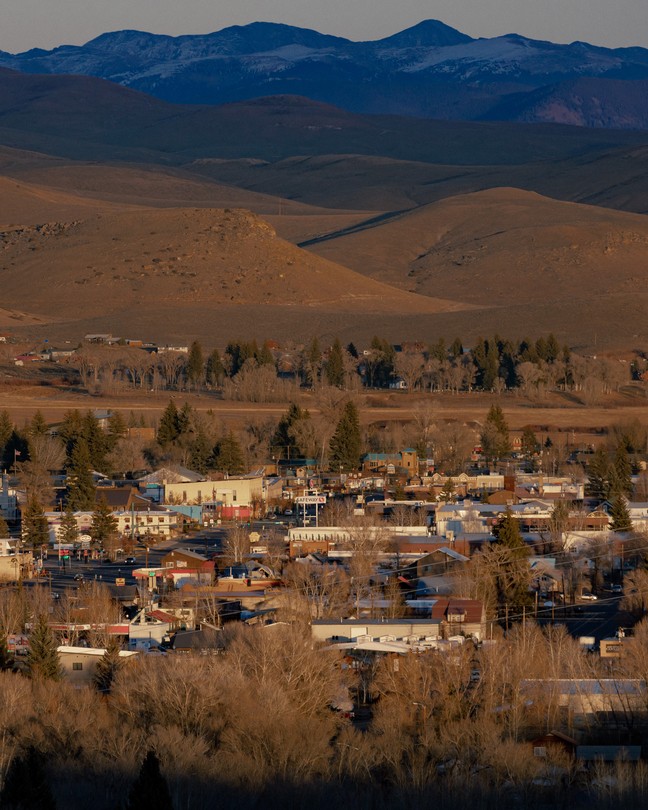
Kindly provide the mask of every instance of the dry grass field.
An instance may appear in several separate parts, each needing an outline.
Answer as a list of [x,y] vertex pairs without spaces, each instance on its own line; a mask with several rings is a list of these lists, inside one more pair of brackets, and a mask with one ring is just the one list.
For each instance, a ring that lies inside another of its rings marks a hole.
[[[596,404],[582,405],[570,394],[550,393],[541,403],[513,393],[499,395],[476,392],[456,395],[448,393],[362,392],[354,396],[359,407],[362,425],[404,423],[413,420],[424,411],[430,411],[435,421],[455,421],[472,424],[476,427],[483,422],[492,403],[501,405],[512,433],[518,431],[531,424],[541,437],[551,436],[554,440],[574,446],[597,444],[610,425],[637,421],[648,426],[648,399],[644,390],[637,388],[633,394],[612,394],[602,397]],[[132,411],[138,418],[143,415],[148,424],[155,425],[171,396],[178,405],[187,401],[197,412],[210,410],[227,425],[239,427],[254,419],[279,419],[290,403],[250,403],[223,401],[217,394],[173,392],[141,393],[130,391],[110,396],[96,396],[53,386],[24,385],[18,386],[0,382],[0,410],[7,410],[14,421],[20,425],[40,411],[48,422],[60,421],[68,410],[106,409],[117,410],[127,417]],[[319,412],[317,396],[311,392],[300,392],[300,404],[314,414]]]

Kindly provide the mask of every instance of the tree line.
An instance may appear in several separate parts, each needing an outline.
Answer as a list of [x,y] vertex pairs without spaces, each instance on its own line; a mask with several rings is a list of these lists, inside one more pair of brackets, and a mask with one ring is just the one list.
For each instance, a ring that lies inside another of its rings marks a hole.
[[122,386],[148,390],[206,390],[218,392],[227,399],[254,401],[284,401],[296,387],[327,385],[349,390],[386,388],[400,380],[411,391],[453,392],[479,390],[490,391],[518,390],[526,395],[541,396],[554,389],[575,392],[586,404],[630,381],[631,367],[613,359],[582,356],[559,343],[551,333],[547,338],[513,340],[501,337],[479,338],[468,348],[458,337],[448,346],[443,338],[432,344],[408,343],[397,346],[378,336],[374,337],[367,348],[360,351],[352,342],[345,347],[337,337],[330,345],[322,345],[317,337],[305,345],[287,345],[280,348],[272,341],[230,341],[223,350],[205,351],[198,341],[193,341],[187,353],[168,351],[158,354],[134,348],[83,346],[73,359],[86,389],[108,392]]

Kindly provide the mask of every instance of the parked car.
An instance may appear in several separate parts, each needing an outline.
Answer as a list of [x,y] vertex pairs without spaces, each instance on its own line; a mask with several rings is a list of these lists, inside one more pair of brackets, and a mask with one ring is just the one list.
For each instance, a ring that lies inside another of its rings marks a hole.
[[624,591],[623,590],[622,586],[619,584],[612,584],[610,588],[611,592],[615,594],[620,594]]
[[74,575],[74,580],[80,582],[84,580],[84,576],[82,573],[78,573]]

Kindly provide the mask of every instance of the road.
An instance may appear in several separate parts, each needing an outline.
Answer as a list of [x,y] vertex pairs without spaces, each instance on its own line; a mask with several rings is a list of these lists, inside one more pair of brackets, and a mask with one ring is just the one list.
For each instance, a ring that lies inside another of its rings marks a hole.
[[622,596],[605,592],[601,595],[597,601],[591,602],[579,601],[576,605],[556,606],[553,610],[549,608],[541,608],[538,613],[538,624],[543,625],[554,623],[565,624],[571,636],[578,638],[582,636],[593,636],[597,643],[604,639],[614,637],[619,627],[625,620],[625,614],[619,614],[619,608]]

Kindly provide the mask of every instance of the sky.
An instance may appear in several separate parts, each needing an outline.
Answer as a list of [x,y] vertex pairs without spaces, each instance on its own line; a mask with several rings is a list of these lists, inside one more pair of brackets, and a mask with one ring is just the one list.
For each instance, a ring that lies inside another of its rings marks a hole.
[[636,45],[648,47],[648,0],[265,0],[0,0],[0,50],[16,53],[35,47],[48,49],[63,44],[82,44],[102,33],[129,28],[169,35],[208,33],[232,25],[242,25],[255,21],[282,22],[356,40],[380,39],[426,19],[437,19],[474,37],[491,37],[513,32],[532,38],[563,42],[579,40],[609,47]]

